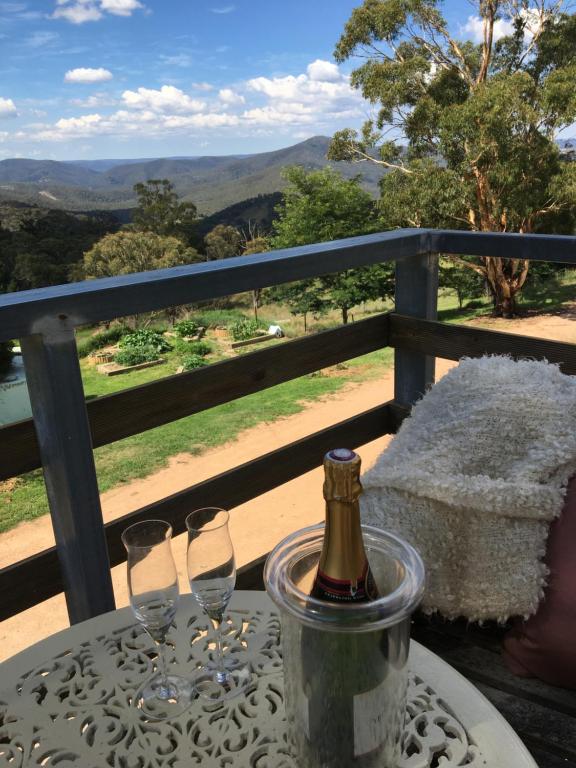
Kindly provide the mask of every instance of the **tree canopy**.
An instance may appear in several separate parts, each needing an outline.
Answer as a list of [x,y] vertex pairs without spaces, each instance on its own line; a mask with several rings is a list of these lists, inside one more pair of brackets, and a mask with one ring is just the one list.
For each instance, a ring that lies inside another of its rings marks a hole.
[[161,236],[152,232],[138,232],[124,230],[104,237],[83,255],[83,276],[90,278],[99,278],[165,268],[192,263],[201,259],[195,249],[188,247],[180,240],[174,237]]
[[[477,0],[472,3],[482,23],[483,37],[481,44],[459,40],[451,34],[437,0],[366,0],[353,11],[334,52],[339,63],[360,54],[365,60],[352,74],[352,83],[378,109],[374,119],[367,121],[360,132],[348,129],[335,133],[329,153],[332,158],[379,163],[386,172],[382,181],[383,222],[393,226],[430,226],[505,232],[556,231],[567,224],[576,207],[576,165],[563,161],[554,140],[558,132],[576,120],[576,17],[567,13],[564,0]],[[485,258],[471,265],[489,282],[497,313],[510,316],[515,310],[514,298],[526,280],[529,264],[524,260]],[[495,41],[496,23],[505,22],[512,33]]]
[[218,224],[204,237],[207,260],[213,260],[233,257],[240,254],[242,247],[242,235],[236,227],[223,224]]
[[151,179],[144,183],[138,183],[133,187],[139,201],[133,216],[134,227],[139,231],[152,232],[158,235],[177,237],[187,244],[194,244],[197,221],[197,208],[192,202],[181,202],[172,184],[168,179]]
[[[283,200],[278,209],[279,217],[273,225],[272,247],[277,248],[309,244],[376,232],[378,226],[377,212],[374,199],[360,185],[358,178],[346,179],[329,167],[316,171],[308,171],[301,167],[289,167],[283,172],[289,184],[283,193]],[[362,302],[390,295],[393,289],[393,276],[390,266],[376,265],[323,276],[317,280],[301,281],[296,288],[289,286],[278,296],[299,309],[298,313],[319,313],[330,307],[341,309],[343,322],[347,322],[349,309]]]

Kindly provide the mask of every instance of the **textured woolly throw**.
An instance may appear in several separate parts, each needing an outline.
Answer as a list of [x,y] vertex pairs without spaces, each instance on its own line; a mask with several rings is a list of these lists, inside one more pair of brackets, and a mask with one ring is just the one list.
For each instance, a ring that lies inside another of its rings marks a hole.
[[423,605],[425,611],[438,611],[449,617],[465,616],[472,620],[491,619],[503,620],[512,615],[528,615],[535,612],[546,582],[547,570],[542,561],[550,522],[561,512],[567,481],[576,470],[576,378],[562,374],[556,365],[530,360],[516,362],[507,357],[495,356],[461,360],[414,407],[411,414],[374,466],[362,478],[364,489],[361,504],[364,522],[395,532],[413,544],[421,553],[427,569],[427,589]]

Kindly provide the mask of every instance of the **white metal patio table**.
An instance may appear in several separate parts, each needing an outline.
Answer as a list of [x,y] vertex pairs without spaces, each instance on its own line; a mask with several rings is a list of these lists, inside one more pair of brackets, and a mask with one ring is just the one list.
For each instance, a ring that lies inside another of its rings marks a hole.
[[[188,768],[196,765],[207,768],[302,768],[291,754],[285,730],[279,617],[275,608],[264,592],[236,592],[231,602],[225,633],[226,642],[243,643],[245,656],[254,671],[254,685],[250,692],[215,708],[198,700],[181,716],[169,722],[146,723],[131,703],[134,691],[153,670],[155,653],[153,644],[128,609],[117,610],[69,628],[29,648],[0,665],[0,766],[14,768],[72,768]],[[447,768],[537,768],[536,764],[513,730],[481,693],[455,670],[416,642],[411,642],[410,679],[402,768],[427,768],[433,764]],[[211,653],[207,619],[190,595],[182,596],[175,624],[168,639],[170,661],[182,674],[192,673]]]

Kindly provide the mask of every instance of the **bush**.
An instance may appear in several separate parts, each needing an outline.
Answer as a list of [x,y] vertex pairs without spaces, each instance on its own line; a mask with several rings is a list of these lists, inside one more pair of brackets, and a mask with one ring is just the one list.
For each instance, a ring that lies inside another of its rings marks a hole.
[[209,354],[213,351],[212,345],[205,341],[197,341],[189,343],[188,348],[188,352],[193,355],[198,355],[203,357]]
[[134,349],[143,347],[152,348],[158,353],[169,351],[172,349],[171,345],[167,342],[162,333],[158,331],[143,329],[139,329],[125,335],[120,339],[119,346],[124,349]]
[[126,332],[126,328],[120,325],[116,325],[98,332],[82,342],[78,344],[78,354],[80,358],[85,357],[92,352],[119,341]]
[[13,345],[12,341],[7,341],[5,342],[0,342],[0,375],[7,373],[10,367],[13,355],[12,349]]
[[178,336],[182,338],[184,337],[193,336],[198,333],[199,326],[198,323],[191,319],[187,319],[174,324],[174,330]]
[[192,354],[187,356],[182,359],[182,364],[183,368],[187,371],[202,367],[207,364],[203,357],[197,354]]
[[259,326],[256,320],[247,318],[243,318],[235,322],[230,327],[230,331],[234,341],[242,341],[256,336],[259,328]]
[[126,366],[138,365],[146,362],[150,362],[158,359],[159,353],[154,347],[144,345],[137,347],[127,347],[123,349],[115,355],[114,360],[118,364]]

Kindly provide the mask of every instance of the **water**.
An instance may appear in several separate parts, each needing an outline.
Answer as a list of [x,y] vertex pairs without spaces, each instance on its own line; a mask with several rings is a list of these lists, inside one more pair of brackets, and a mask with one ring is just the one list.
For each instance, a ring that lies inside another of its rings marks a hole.
[[198,577],[190,580],[190,585],[192,593],[199,604],[208,615],[212,613],[217,613],[225,608],[233,592],[235,584],[235,575],[227,576],[206,578]]
[[177,584],[162,590],[156,590],[131,596],[131,606],[134,613],[139,622],[145,627],[152,632],[163,629],[169,626],[172,622],[176,613],[179,592]]

